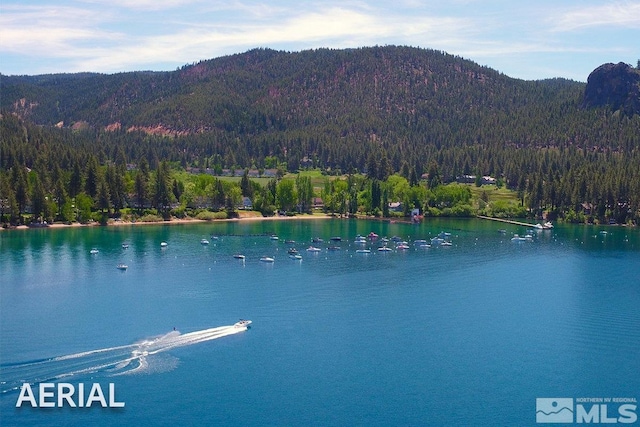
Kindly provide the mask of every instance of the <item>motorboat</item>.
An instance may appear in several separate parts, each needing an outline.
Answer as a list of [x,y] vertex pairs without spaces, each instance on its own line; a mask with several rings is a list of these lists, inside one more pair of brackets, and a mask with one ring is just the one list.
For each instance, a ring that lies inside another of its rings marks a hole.
[[551,229],[555,227],[553,225],[552,222],[548,221],[543,224],[543,229]]
[[335,242],[339,242],[343,239],[339,236],[333,236],[335,237],[331,237],[330,240]]
[[372,252],[368,249],[359,249],[355,251],[357,254],[369,254]]
[[302,256],[301,255],[296,253],[297,254],[290,254],[289,257],[290,259],[295,260],[302,260]]
[[306,250],[309,252],[320,252],[323,250],[319,248],[318,247],[310,246],[309,246]]
[[323,243],[323,239],[319,237],[316,237],[312,238],[312,243]]
[[129,248],[129,244],[125,243],[123,243],[122,246],[123,249],[125,249]]
[[368,234],[368,238],[372,240],[374,240],[378,238],[379,237],[378,234],[374,233],[375,232],[371,232]]
[[355,244],[366,244],[367,242],[366,238],[360,235],[358,235],[355,240]]
[[521,242],[532,241],[532,237],[528,235],[524,237],[517,235],[519,234],[514,234],[514,235],[511,239],[512,242],[516,242],[517,243]]
[[162,247],[167,247],[168,245],[168,243],[166,242],[161,242],[160,245]]
[[431,244],[432,246],[436,246],[441,245],[444,241],[444,239],[439,237],[435,237],[431,239]]
[[381,252],[388,252],[392,251],[392,249],[386,246],[382,246],[384,247],[379,247],[377,250]]
[[337,246],[330,246],[326,249],[328,249],[328,251],[340,251],[341,249],[341,247]]
[[270,238],[271,240],[275,241],[279,240],[279,237],[276,235],[271,235]]
[[273,259],[275,258],[264,256],[259,259],[260,262],[268,263],[272,263],[276,260]]
[[397,250],[406,250],[410,249],[410,246],[405,242],[399,243],[396,247]]
[[445,241],[441,243],[441,246],[447,247],[449,246],[453,246],[452,242],[446,241]]
[[90,251],[91,254],[98,254],[99,252],[99,250],[95,248],[92,248]]
[[203,245],[209,245],[210,242],[206,239],[202,238],[204,239],[201,239],[200,243]]
[[116,268],[120,270],[124,270],[123,271],[127,269],[129,267],[125,264],[123,263],[119,263],[121,264],[118,264]]
[[241,319],[233,325],[236,328],[249,328],[252,321],[250,320]]
[[416,247],[417,248],[426,249],[431,247],[431,244],[425,240],[417,240],[413,243]]
[[235,254],[234,253],[233,258],[243,260],[245,260],[245,255],[241,254]]

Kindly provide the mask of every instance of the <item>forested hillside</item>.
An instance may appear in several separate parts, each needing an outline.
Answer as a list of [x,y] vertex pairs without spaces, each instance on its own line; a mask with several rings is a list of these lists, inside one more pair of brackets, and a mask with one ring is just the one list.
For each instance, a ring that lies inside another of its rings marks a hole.
[[[283,172],[316,167],[330,174],[365,173],[369,180],[385,182],[392,173],[402,174],[412,186],[434,187],[466,174],[495,176],[519,193],[522,203],[534,215],[547,212],[573,219],[582,212],[597,220],[634,221],[640,216],[640,115],[603,105],[587,108],[584,84],[567,80],[521,81],[444,52],[413,48],[388,46],[346,50],[324,49],[292,53],[261,49],[189,65],[172,72],[140,72],[109,75],[85,74],[1,77],[2,138],[0,148],[0,166],[5,189],[16,192],[19,166],[36,174],[45,194],[54,193],[57,170],[68,195],[75,167],[83,184],[87,181],[91,164],[99,177],[109,172],[129,178],[129,189],[124,181],[123,197],[131,194],[136,166],[144,162],[154,172],[164,159],[176,169],[194,167],[211,170],[279,167]],[[34,178],[29,179],[25,191],[34,192]],[[424,173],[430,179],[419,185],[418,181]],[[413,203],[424,209],[427,201]]]

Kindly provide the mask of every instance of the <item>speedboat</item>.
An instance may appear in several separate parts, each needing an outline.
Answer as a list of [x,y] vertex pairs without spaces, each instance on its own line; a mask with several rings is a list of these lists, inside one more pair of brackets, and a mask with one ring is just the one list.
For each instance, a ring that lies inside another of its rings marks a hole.
[[441,245],[444,241],[444,239],[439,237],[435,237],[431,239],[431,244],[432,246],[436,246]]
[[92,248],[90,251],[91,254],[95,254],[99,253],[99,250],[95,248]]
[[249,325],[253,322],[250,320],[241,319],[233,325],[236,328],[248,328],[250,327]]
[[270,257],[264,256],[259,259],[260,262],[271,263],[273,263],[275,261],[274,258]]
[[203,245],[209,245],[209,241],[208,240],[203,238],[204,239],[201,239],[200,243]]
[[116,268],[120,270],[125,270],[129,267],[125,264],[123,263],[119,263],[121,264],[118,264]]
[[235,254],[234,253],[233,258],[243,260],[245,260],[245,255],[239,254]]

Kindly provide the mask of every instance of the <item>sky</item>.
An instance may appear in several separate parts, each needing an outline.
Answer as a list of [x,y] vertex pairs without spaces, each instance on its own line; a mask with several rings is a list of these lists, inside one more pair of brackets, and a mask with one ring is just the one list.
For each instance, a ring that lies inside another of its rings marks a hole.
[[624,62],[636,66],[640,57],[640,0],[553,0],[520,1],[516,0],[328,0],[324,1],[274,0],[0,0],[0,73],[7,75],[32,75],[54,73],[92,72],[111,73],[142,70],[165,71],[200,61],[243,52],[258,47],[289,51],[298,51],[325,47],[338,49],[368,46],[400,45],[434,49],[466,58],[515,78],[531,80],[559,77],[582,81],[598,66],[608,62]]

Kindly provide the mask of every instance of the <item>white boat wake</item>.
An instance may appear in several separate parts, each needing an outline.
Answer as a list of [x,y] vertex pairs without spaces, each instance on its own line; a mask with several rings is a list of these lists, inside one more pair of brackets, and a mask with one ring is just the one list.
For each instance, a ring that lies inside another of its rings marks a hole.
[[0,394],[19,390],[23,383],[27,382],[31,384],[58,381],[65,378],[89,374],[99,374],[110,376],[157,372],[170,370],[177,366],[178,359],[168,355],[161,357],[157,355],[175,348],[201,343],[246,331],[248,325],[239,323],[235,325],[212,328],[182,334],[178,331],[172,331],[167,334],[143,340],[133,344],[99,349],[45,359],[21,363],[5,364],[0,365]]

